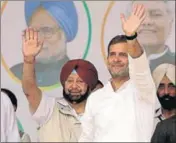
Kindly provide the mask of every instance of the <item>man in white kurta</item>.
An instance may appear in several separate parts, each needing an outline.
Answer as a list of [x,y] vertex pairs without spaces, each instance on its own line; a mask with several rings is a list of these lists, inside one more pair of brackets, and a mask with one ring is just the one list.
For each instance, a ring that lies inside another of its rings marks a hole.
[[149,142],[152,135],[154,118],[154,114],[156,94],[155,85],[152,78],[150,70],[149,65],[145,52],[140,46],[136,39],[137,34],[133,35],[144,19],[145,17],[145,10],[143,6],[139,5],[134,7],[132,15],[126,21],[123,15],[121,17],[123,28],[125,35],[119,35],[113,38],[110,42],[108,48],[108,68],[113,78],[101,89],[92,94],[88,99],[85,112],[83,116],[82,123],[82,127],[83,131],[79,141],[82,142]]
[[1,142],[20,142],[20,139],[17,125],[15,112],[10,100],[7,95],[2,92],[1,93]]

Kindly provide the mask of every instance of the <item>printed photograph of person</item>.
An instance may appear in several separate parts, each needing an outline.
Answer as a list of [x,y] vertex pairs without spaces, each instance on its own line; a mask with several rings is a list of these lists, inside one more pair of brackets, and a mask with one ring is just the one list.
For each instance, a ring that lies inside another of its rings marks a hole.
[[[37,0],[35,1],[25,1],[25,5],[24,10],[25,14],[25,18],[27,26],[34,28],[38,31],[39,39],[43,40],[43,46],[40,52],[36,58],[35,71],[36,72],[37,84],[40,86],[50,86],[58,83],[58,78],[63,65],[70,59],[67,55],[67,43],[72,41],[75,37],[77,33],[78,29],[78,17],[77,13],[76,8],[73,1],[41,1]],[[23,62],[18,64],[11,67],[11,70],[21,81],[22,75]]]
[[[141,45],[143,46],[150,61],[150,66],[152,72],[158,65],[159,65],[163,63],[163,62],[168,63],[175,65],[175,53],[170,50],[172,49],[169,49],[174,47],[168,47],[168,45],[166,45],[166,42],[172,32],[176,32],[172,30],[172,26],[173,28],[175,14],[174,5],[173,1],[164,0],[154,1],[148,0],[150,1],[132,1],[127,7],[127,16],[130,12],[133,4],[142,4],[146,7],[147,13],[146,19],[144,21],[141,26],[138,30],[138,39]],[[175,36],[171,38],[175,39]]]

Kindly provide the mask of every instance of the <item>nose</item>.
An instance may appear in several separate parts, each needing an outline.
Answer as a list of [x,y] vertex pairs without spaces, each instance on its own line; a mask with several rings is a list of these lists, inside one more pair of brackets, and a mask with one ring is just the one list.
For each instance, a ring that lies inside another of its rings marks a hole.
[[151,19],[149,14],[147,14],[145,19],[142,24],[144,26],[148,26],[152,25],[152,19]]
[[168,94],[169,93],[168,88],[169,87],[165,87],[165,91],[164,89],[165,94]]
[[119,56],[117,54],[114,58],[114,62],[119,62],[120,60]]
[[76,81],[74,81],[72,85],[72,87],[74,90],[77,86]]

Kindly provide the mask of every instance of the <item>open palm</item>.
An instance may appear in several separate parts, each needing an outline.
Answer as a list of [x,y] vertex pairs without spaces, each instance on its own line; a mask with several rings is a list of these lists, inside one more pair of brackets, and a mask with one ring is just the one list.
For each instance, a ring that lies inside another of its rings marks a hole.
[[42,47],[43,42],[38,40],[38,32],[35,30],[31,28],[29,28],[25,30],[23,37],[23,55],[26,57],[31,56],[35,57],[40,51]]
[[134,34],[140,26],[141,24],[144,20],[146,16],[146,12],[144,6],[139,4],[135,5],[134,4],[133,9],[131,15],[126,19],[124,15],[125,14],[121,14],[121,18],[122,26],[124,32],[127,36],[131,36],[134,35]]

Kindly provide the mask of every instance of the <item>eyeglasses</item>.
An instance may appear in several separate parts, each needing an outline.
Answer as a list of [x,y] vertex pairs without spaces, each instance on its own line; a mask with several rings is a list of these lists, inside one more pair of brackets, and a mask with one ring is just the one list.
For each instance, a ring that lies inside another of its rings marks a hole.
[[39,33],[39,35],[47,39],[49,39],[55,34],[58,32],[59,32],[59,40],[61,37],[61,29],[57,27],[39,27],[41,28],[37,29]]

